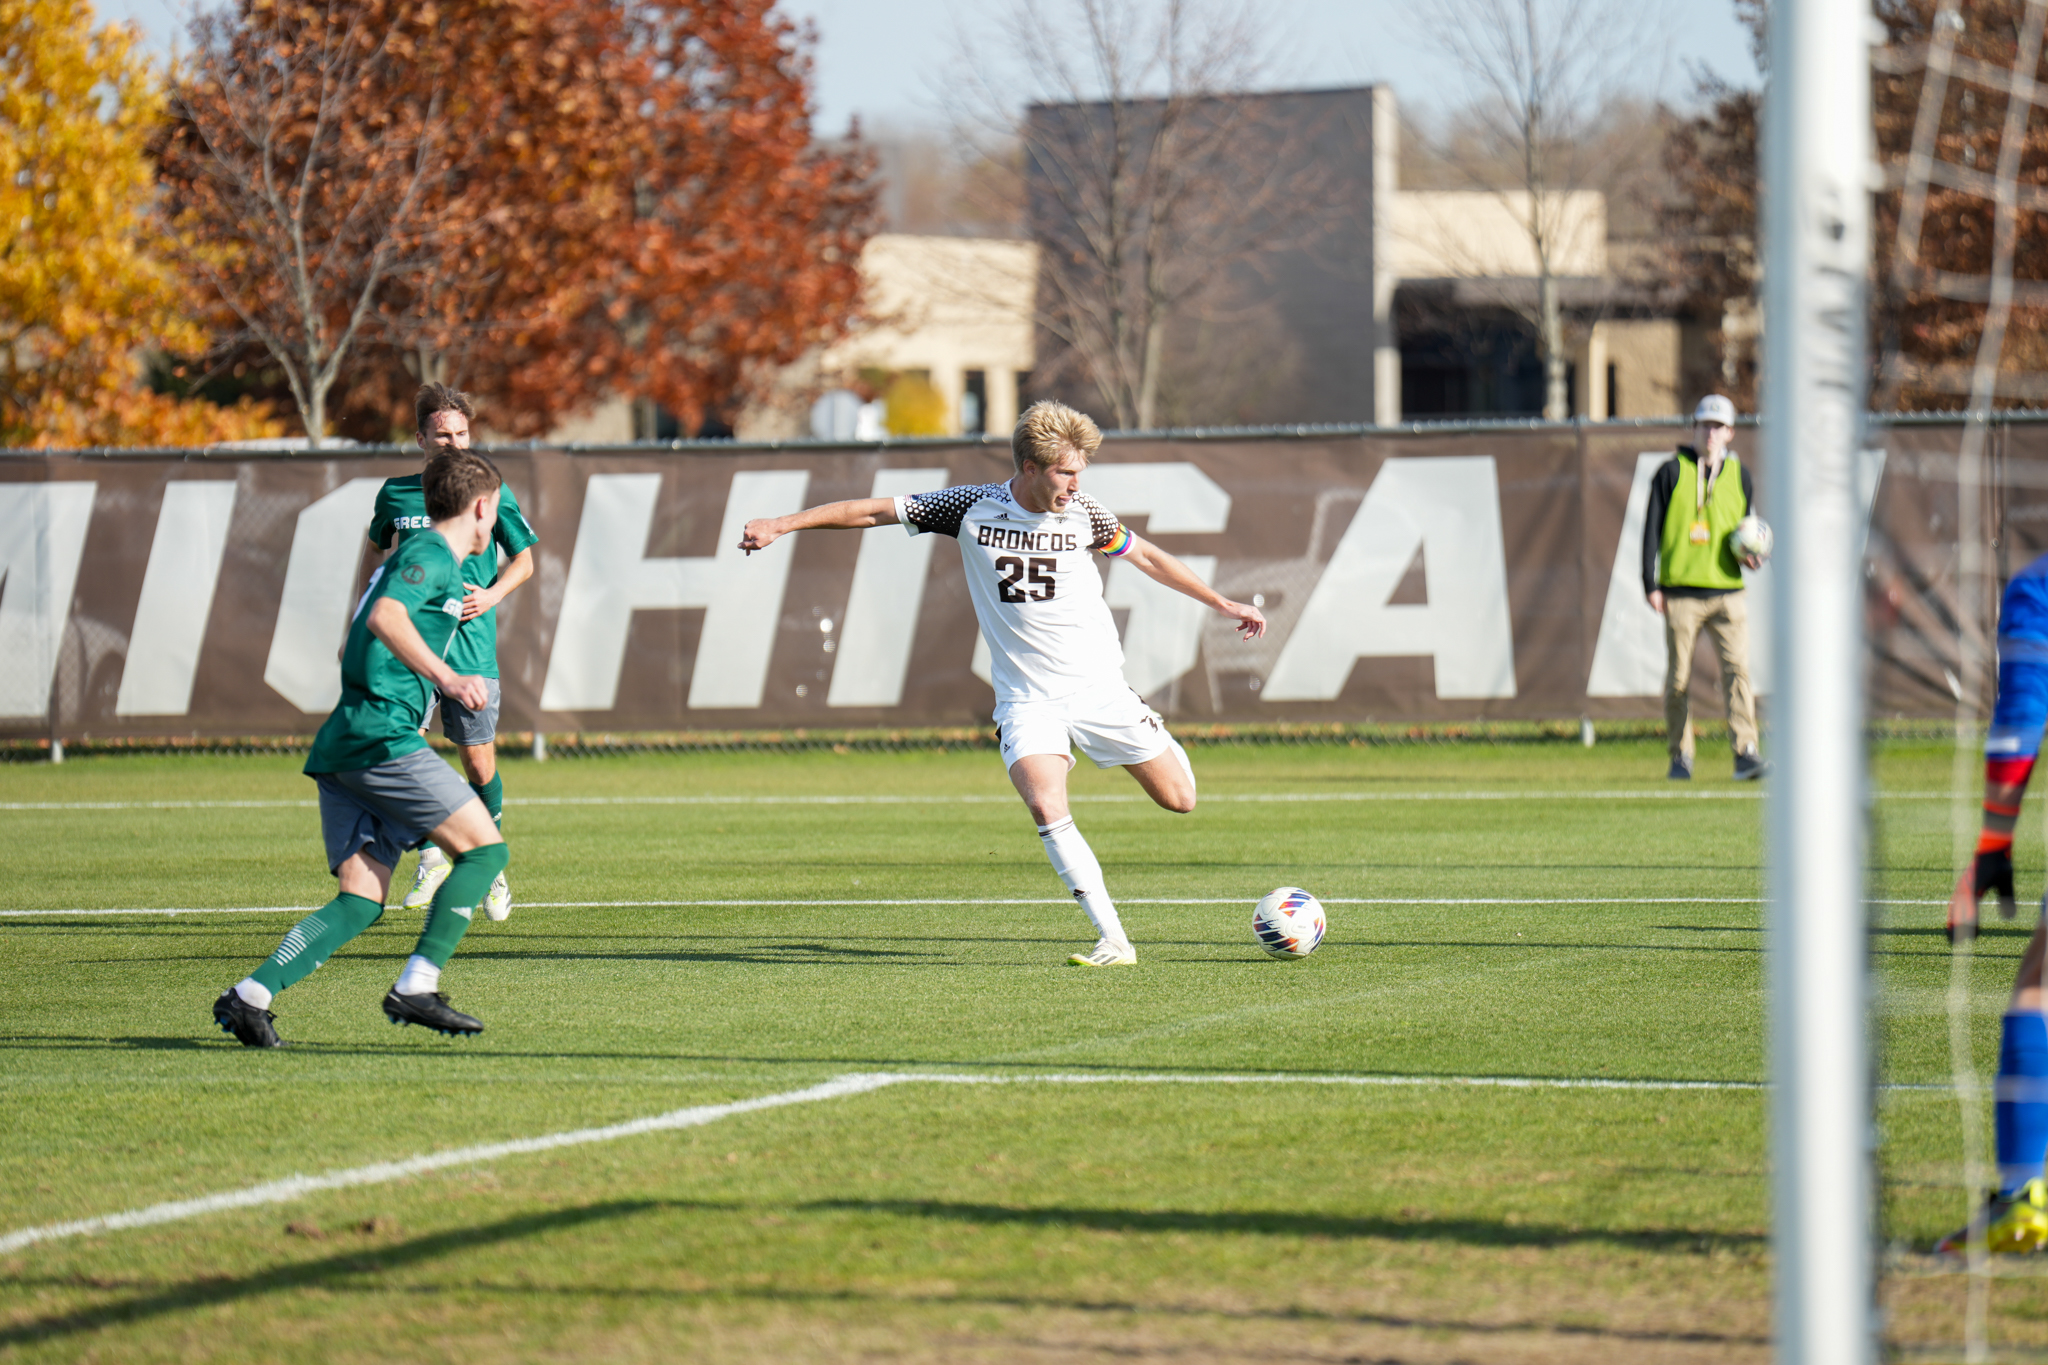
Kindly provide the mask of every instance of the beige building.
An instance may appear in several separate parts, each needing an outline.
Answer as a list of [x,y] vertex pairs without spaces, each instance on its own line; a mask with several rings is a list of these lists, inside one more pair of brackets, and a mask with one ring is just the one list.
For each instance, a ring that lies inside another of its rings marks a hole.
[[[835,389],[861,389],[865,399],[874,376],[915,375],[927,381],[946,402],[943,434],[1009,430],[1019,412],[1019,385],[1033,367],[1037,248],[1033,243],[1010,240],[882,234],[870,239],[863,253],[867,322],[846,338],[785,370],[768,400],[747,408],[735,423],[735,436],[749,440],[795,438],[812,435],[811,409],[818,397]],[[662,437],[662,415],[648,403],[617,399],[562,423],[550,436],[553,441],[607,444]]]
[[[1392,90],[1379,85],[1363,91],[1310,92],[1301,99],[1342,104],[1351,126],[1371,126],[1368,154],[1330,163],[1358,184],[1362,211],[1347,221],[1370,224],[1342,248],[1275,255],[1263,295],[1299,352],[1300,382],[1230,420],[1376,422],[1535,415],[1543,409],[1543,372],[1534,337],[1540,267],[1529,225],[1540,224],[1563,309],[1571,413],[1582,418],[1660,417],[1689,411],[1694,395],[1680,392],[1694,334],[1654,292],[1633,280],[1651,275],[1632,264],[1651,244],[1611,240],[1607,201],[1598,191],[1562,192],[1538,204],[1525,192],[1401,189],[1396,111]],[[732,433],[743,439],[873,439],[888,433],[954,435],[1006,431],[1015,421],[1026,379],[1036,366],[1039,247],[1030,241],[889,233],[872,237],[863,252],[864,319],[852,333],[784,370],[768,397],[738,415]],[[560,441],[618,442],[674,436],[674,421],[650,405],[617,401],[562,426],[553,436]],[[1310,123],[1329,112],[1318,105],[1292,113]],[[1326,255],[1346,265],[1335,276]]]
[[1558,194],[1536,214],[1527,192],[1449,191],[1396,191],[1380,262],[1397,291],[1407,285],[1403,417],[1446,416],[1489,406],[1512,410],[1513,400],[1498,392],[1474,393],[1474,384],[1428,383],[1427,357],[1418,355],[1417,331],[1467,332],[1462,344],[1476,351],[1470,332],[1484,329],[1488,315],[1526,319],[1533,311],[1540,266],[1530,225],[1534,221],[1551,243],[1551,265],[1564,303],[1573,416],[1591,418],[1665,416],[1689,410],[1692,401],[1680,392],[1683,328],[1676,317],[1656,316],[1616,282],[1604,196],[1592,190]]
[[1033,368],[1038,247],[1029,241],[883,234],[870,240],[861,258],[867,291],[868,325],[821,353],[813,371],[820,385],[848,384],[864,372],[921,374],[949,404],[948,434],[1009,430],[1019,412],[1019,381]]

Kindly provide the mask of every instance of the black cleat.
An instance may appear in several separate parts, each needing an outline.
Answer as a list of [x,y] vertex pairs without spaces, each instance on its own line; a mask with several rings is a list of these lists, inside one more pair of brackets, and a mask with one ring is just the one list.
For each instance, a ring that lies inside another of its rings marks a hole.
[[401,995],[394,986],[383,999],[383,1011],[392,1024],[419,1024],[452,1037],[480,1034],[484,1028],[480,1020],[449,1007],[446,994],[438,992]]
[[1737,781],[1746,781],[1757,780],[1767,775],[1770,766],[1753,751],[1736,754],[1734,761],[1733,778]]
[[1682,757],[1672,759],[1667,775],[1667,780],[1690,780],[1693,775],[1692,764]]
[[223,1031],[232,1034],[244,1047],[265,1048],[280,1048],[289,1045],[277,1035],[272,1025],[275,1015],[268,1010],[258,1009],[248,1003],[231,987],[214,1001],[213,1017]]

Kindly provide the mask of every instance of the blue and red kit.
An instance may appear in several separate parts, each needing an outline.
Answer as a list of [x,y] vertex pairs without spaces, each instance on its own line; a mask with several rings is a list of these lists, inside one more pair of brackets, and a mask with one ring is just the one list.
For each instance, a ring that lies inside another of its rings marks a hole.
[[2003,597],[1998,634],[1999,673],[1996,704],[1986,747],[1986,820],[1978,851],[2009,848],[2020,799],[2038,757],[2048,713],[2048,555],[2035,560],[2010,581]]
[[[2003,597],[1998,632],[1999,673],[1996,705],[1985,751],[1986,794],[1975,881],[1978,894],[1985,890],[1987,861],[2002,875],[2004,893],[2010,896],[2010,855],[2021,799],[2036,762],[2048,716],[2048,555],[2035,560],[2010,581]],[[2001,1195],[2012,1197],[2031,1179],[2041,1176],[2048,1153],[2048,1023],[2038,1011],[2013,1011],[2004,1016],[1995,1111],[1995,1130]]]

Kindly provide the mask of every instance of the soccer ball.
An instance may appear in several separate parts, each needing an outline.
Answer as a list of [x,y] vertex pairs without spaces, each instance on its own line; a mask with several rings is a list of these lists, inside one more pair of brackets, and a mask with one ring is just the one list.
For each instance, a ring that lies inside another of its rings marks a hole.
[[1322,906],[1313,895],[1299,888],[1283,887],[1268,894],[1254,907],[1253,932],[1262,949],[1271,956],[1283,959],[1303,958],[1315,951],[1326,933],[1326,917]]
[[1760,560],[1769,560],[1774,544],[1774,536],[1771,527],[1759,517],[1753,514],[1743,518],[1730,535],[1731,544],[1739,558],[1755,557]]

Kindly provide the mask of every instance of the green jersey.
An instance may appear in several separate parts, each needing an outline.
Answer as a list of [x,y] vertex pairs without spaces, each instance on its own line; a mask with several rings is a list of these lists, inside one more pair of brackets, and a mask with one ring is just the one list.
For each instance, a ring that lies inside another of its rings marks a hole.
[[[379,550],[389,550],[395,538],[404,539],[430,527],[420,474],[385,481],[377,496],[367,536]],[[462,576],[470,588],[491,586],[497,579],[499,548],[510,558],[537,543],[537,537],[518,505],[509,484],[501,487],[497,521],[492,532],[494,547],[482,554],[468,557],[462,564]],[[455,641],[447,655],[447,663],[460,676],[499,677],[495,608],[460,624]]]
[[341,701],[317,734],[304,770],[308,774],[359,771],[426,747],[420,728],[424,725],[434,685],[401,662],[367,627],[374,604],[386,598],[399,601],[430,650],[445,656],[456,631],[467,586],[452,548],[442,535],[429,531],[408,536],[386,562],[351,623],[342,659]]

